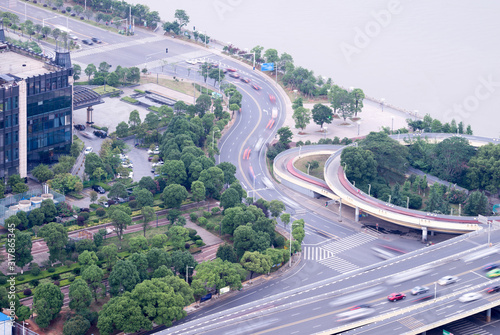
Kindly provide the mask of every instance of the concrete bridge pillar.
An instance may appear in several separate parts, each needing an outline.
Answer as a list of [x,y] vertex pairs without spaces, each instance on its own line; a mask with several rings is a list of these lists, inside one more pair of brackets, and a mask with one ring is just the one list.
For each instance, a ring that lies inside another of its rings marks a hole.
[[433,231],[429,232],[431,233],[431,236],[435,236],[435,232]]
[[486,311],[486,322],[491,322],[491,308],[487,310]]
[[422,241],[423,243],[427,243],[427,227],[422,227]]
[[355,209],[355,222],[359,222],[359,207],[356,206]]

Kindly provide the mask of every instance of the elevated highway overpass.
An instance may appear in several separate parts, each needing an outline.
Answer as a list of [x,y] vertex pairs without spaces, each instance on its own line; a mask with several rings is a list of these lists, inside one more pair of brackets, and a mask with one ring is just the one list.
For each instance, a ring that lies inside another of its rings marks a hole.
[[[381,201],[372,197],[358,189],[346,179],[344,168],[340,164],[340,158],[342,147],[337,146],[320,145],[316,146],[304,146],[300,148],[295,148],[282,153],[276,157],[274,165],[274,172],[277,179],[288,186],[298,189],[307,194],[307,190],[313,195],[321,195],[356,209],[356,219],[360,210],[381,219],[403,226],[422,230],[423,239],[427,239],[427,232],[431,231],[451,233],[464,233],[478,230],[484,228],[484,223],[479,222],[477,217],[471,217],[435,214],[399,207],[389,203]],[[325,165],[324,170],[325,181],[311,177],[296,169],[293,165],[299,158],[313,155],[331,155]],[[475,136],[461,135],[459,136],[468,139],[471,145],[478,147],[489,143],[500,143],[499,139],[493,139]],[[407,144],[416,139],[424,137],[424,134],[407,134],[391,136],[402,144]],[[425,134],[426,139],[435,143],[457,135],[449,134]],[[500,220],[500,217],[489,217],[488,221]]]

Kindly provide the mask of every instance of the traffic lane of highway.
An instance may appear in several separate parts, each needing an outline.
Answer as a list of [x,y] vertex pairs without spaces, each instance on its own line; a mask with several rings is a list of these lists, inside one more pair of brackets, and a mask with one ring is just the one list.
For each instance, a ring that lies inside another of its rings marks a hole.
[[[297,293],[290,292],[285,298],[281,297],[277,297],[277,299],[266,299],[264,303],[269,303],[276,307],[288,305],[300,306],[307,301],[308,303],[313,302],[326,301],[330,307],[320,306],[331,310],[330,302],[331,302],[340,297],[347,297],[347,299],[340,304],[341,309],[359,303],[366,303],[358,296],[357,300],[349,299],[349,296],[355,291],[359,291],[359,288],[354,289],[348,294],[339,295],[335,293],[333,286],[320,283],[321,286],[317,289],[306,287],[303,289],[307,292],[302,291],[303,296],[299,290]],[[461,270],[468,265],[463,263],[458,266],[451,266],[452,264],[447,268],[441,266],[435,271],[428,274],[429,278],[435,276],[434,282],[442,276],[455,273],[453,271]],[[377,283],[369,283],[374,287],[381,287],[381,292],[377,292],[379,295],[378,300],[382,303],[385,301],[387,294],[391,293],[392,288],[381,285],[382,280]],[[467,273],[464,279],[463,283],[470,285],[483,281],[488,282],[476,274],[471,274]],[[419,281],[419,283],[426,282],[425,277],[423,278],[414,280],[411,282],[405,282],[406,287],[401,287],[400,290],[404,289],[409,290],[414,286],[418,284],[413,281]],[[479,259],[473,262],[481,264],[485,261],[492,261],[488,258],[496,259],[495,256],[489,256],[484,259]],[[250,307],[243,305],[239,305],[234,311],[247,309]],[[343,278],[340,282],[348,279],[350,278]],[[314,296],[311,296],[310,292],[314,292]],[[259,304],[258,300],[252,304]],[[274,318],[275,314],[268,316]],[[297,300],[297,296],[303,300]],[[450,291],[449,289],[445,287],[445,290]],[[362,289],[366,289],[366,284]],[[285,315],[289,316],[290,312]],[[296,279],[300,281],[300,277]],[[322,288],[326,288],[326,290],[322,290]],[[480,265],[476,268],[482,267]],[[394,284],[398,286],[401,284]],[[300,273],[299,276],[304,274]],[[364,283],[367,281],[361,281]],[[317,308],[318,306],[313,307]]]
[[[331,328],[333,322],[339,322],[339,314],[349,310],[354,304],[359,303],[368,304],[372,306],[375,314],[386,313],[398,309],[411,306],[415,304],[410,298],[405,301],[395,302],[394,303],[388,302],[386,296],[390,290],[386,288],[383,296],[378,296],[374,299],[366,299],[362,301],[346,303],[342,306],[332,305],[331,297],[317,298],[306,303],[302,300],[295,303],[289,303],[289,306],[274,312],[271,309],[280,305],[275,302],[271,301],[264,307],[271,313],[261,317],[244,320],[239,319],[243,315],[237,313],[233,314],[236,319],[231,325],[225,326],[226,322],[223,323],[223,327],[216,330],[207,331],[206,334],[219,333],[224,333],[226,329],[237,329],[237,334],[245,334],[250,332],[256,334],[263,334],[267,333],[280,334],[293,334],[294,332],[307,333],[315,332]],[[448,302],[440,304],[430,310],[427,308],[421,313],[430,319],[440,314],[443,309],[452,308],[457,304],[462,304],[457,299],[461,294],[455,297],[451,297]],[[487,285],[487,280],[472,273],[465,273],[462,278],[467,285],[472,286],[479,284]],[[467,291],[466,286],[457,284],[455,289],[446,289],[446,292],[438,291],[438,296],[450,294],[457,291]],[[260,327],[255,327],[256,324],[263,324],[265,329],[261,332],[255,333]],[[294,321],[290,322],[290,316],[293,316]],[[319,315],[319,311],[327,311]],[[199,333],[204,333],[202,330],[198,329]],[[271,326],[277,324],[274,328]],[[383,328],[387,330],[392,328]]]

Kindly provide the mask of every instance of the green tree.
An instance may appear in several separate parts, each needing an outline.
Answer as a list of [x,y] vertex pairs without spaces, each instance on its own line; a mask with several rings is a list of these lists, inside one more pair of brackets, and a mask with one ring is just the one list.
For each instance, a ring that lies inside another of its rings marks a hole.
[[242,257],[240,263],[245,270],[250,271],[250,279],[252,278],[254,273],[258,273],[262,274],[265,273],[269,273],[272,265],[271,262],[271,257],[267,255],[262,254],[259,252],[254,252],[246,251]]
[[216,257],[222,260],[223,261],[228,261],[232,263],[237,263],[238,259],[233,247],[230,245],[226,243],[219,245],[218,249],[217,250]]
[[89,266],[97,264],[98,260],[98,258],[95,253],[96,252],[85,250],[78,257],[78,262],[82,265],[81,270],[82,273]]
[[360,89],[358,88],[356,88],[352,90],[350,94],[352,98],[355,116],[357,116],[357,113],[362,111],[363,105],[363,101],[365,97],[365,96],[364,92]]
[[10,301],[6,288],[3,286],[1,286],[0,289],[0,310],[2,310],[10,307]]
[[293,134],[291,130],[290,130],[288,126],[278,129],[277,134],[279,137],[279,142],[286,147],[288,147],[289,142],[290,143],[293,136]]
[[342,150],[341,159],[341,165],[345,168],[346,176],[350,181],[355,181],[358,185],[369,183],[377,177],[377,163],[372,152],[361,147],[348,147]]
[[475,155],[475,149],[469,143],[467,139],[460,137],[452,137],[442,141],[435,146],[430,158],[432,163],[431,164],[432,168],[431,173],[440,178],[453,183],[458,183],[462,181],[467,171],[467,163]]
[[114,244],[108,244],[110,245],[106,245],[102,248],[101,253],[104,255],[107,266],[107,269],[110,270],[114,265],[117,259],[118,255],[118,249],[116,245]]
[[69,291],[69,300],[70,298],[69,307],[77,312],[89,309],[92,299],[92,294],[87,283],[82,278],[78,278],[70,284]]
[[[21,269],[21,274],[23,274],[23,267],[28,264],[34,259],[31,253],[32,245],[31,234],[27,232],[22,232],[16,229],[15,233],[15,237],[14,244],[15,246],[13,254],[15,260],[15,264]],[[15,218],[20,221],[15,215],[11,217]],[[8,251],[10,252],[9,247]]]
[[378,174],[384,175],[385,173],[390,172],[402,175],[405,173],[408,168],[408,148],[400,144],[395,140],[391,139],[387,134],[380,132],[376,133],[372,131],[361,143],[362,148],[370,151],[374,154],[374,158],[377,163],[377,168]]
[[54,203],[52,199],[48,199],[42,201],[40,208],[44,215],[44,222],[53,222],[58,212]]
[[172,259],[169,253],[162,249],[152,247],[147,254],[148,263],[150,268],[154,271],[162,265],[164,265],[168,267],[171,267],[172,261]]
[[177,251],[173,251],[171,256],[172,261],[172,265],[176,272],[177,273],[178,273],[183,277],[187,276],[186,275],[186,267],[196,267],[197,263],[192,255],[189,251],[183,251],[175,250]]
[[241,198],[239,192],[234,189],[230,187],[225,191],[222,194],[220,202],[221,208],[222,206],[225,210],[226,209],[237,206],[241,202]]
[[291,215],[287,213],[282,213],[284,214],[281,214],[280,218],[284,225],[285,226],[287,226],[288,225],[290,221]]
[[134,127],[134,128],[140,125],[141,123],[141,121],[139,113],[137,110],[132,110],[134,111],[130,112],[129,119],[128,124],[129,122],[130,127]]
[[67,231],[65,227],[58,223],[52,222],[45,225],[40,229],[39,234],[44,240],[49,250],[50,257],[49,258],[52,263],[58,260],[63,261],[64,252],[64,248],[67,243],[68,237]]
[[153,248],[157,248],[162,249],[165,245],[167,243],[168,239],[167,235],[163,234],[156,234],[158,235],[154,235],[150,240],[151,246]]
[[38,165],[33,169],[32,174],[40,183],[44,183],[48,180],[53,178],[54,177],[54,173],[50,170],[48,166],[43,164],[39,164],[41,165]]
[[111,214],[111,218],[114,226],[117,232],[117,234],[119,238],[119,245],[121,249],[121,241],[123,237],[123,232],[126,227],[132,223],[131,216],[119,209],[117,209]]
[[239,225],[234,231],[233,237],[234,243],[234,248],[237,255],[239,260],[247,250],[252,250],[255,242],[256,237],[256,233],[250,226],[246,225]]
[[491,214],[491,211],[489,203],[488,198],[483,192],[477,191],[473,191],[469,196],[466,201],[464,208],[464,212],[468,215],[473,216],[482,215],[486,216]]
[[[335,85],[329,94],[329,99],[332,103],[331,105],[336,114],[337,110],[341,115],[345,122],[348,116],[349,118],[354,112],[353,96],[346,90],[339,87]],[[313,111],[313,118],[314,116],[314,109]]]
[[110,291],[111,295],[115,296],[126,291],[132,291],[134,288],[140,281],[139,272],[138,274],[137,268],[131,261],[127,260],[120,260],[114,265],[112,270],[109,276],[108,281],[110,287]]
[[37,316],[35,320],[38,325],[42,328],[47,328],[52,320],[56,318],[60,312],[63,305],[64,295],[59,288],[55,285],[51,283],[43,283],[38,285],[35,291],[33,299],[33,309]]
[[133,333],[143,329],[149,330],[153,327],[151,321],[146,318],[142,311],[142,308],[137,300],[131,297],[130,293],[127,293],[121,296],[114,297],[105,304],[99,313],[97,327],[102,335],[109,335],[117,331],[120,331],[128,333]]
[[100,168],[104,170],[104,165],[100,157],[95,153],[91,152],[85,156],[85,172],[92,180],[94,177],[94,173],[96,169]]
[[90,328],[90,322],[81,315],[76,315],[65,321],[63,328],[63,335],[85,335],[86,333]]
[[168,233],[169,241],[171,245],[174,249],[180,250],[184,250],[184,246],[189,237],[187,228],[182,227],[178,226],[174,226],[169,229]]
[[304,130],[310,122],[311,118],[311,115],[309,109],[307,109],[301,106],[300,106],[295,109],[294,108],[293,116],[292,116],[295,122],[295,128],[297,129],[301,129],[302,133]]
[[141,208],[141,213],[143,217],[143,229],[144,237],[146,237],[146,231],[149,225],[149,222],[153,221],[155,217],[156,214],[155,209],[149,206],[145,206]]
[[195,202],[197,202],[205,200],[206,196],[205,197],[206,191],[205,187],[202,181],[195,181],[191,184],[192,200]]
[[181,9],[177,9],[174,16],[180,27],[181,28],[185,26],[189,23],[189,17],[186,12],[186,11]]
[[164,189],[162,196],[164,203],[167,208],[180,208],[183,201],[187,199],[188,193],[184,186],[176,184],[171,184]]
[[264,57],[266,61],[266,63],[277,63],[280,59],[278,53],[276,49],[267,49],[264,53]]
[[231,184],[235,182],[237,180],[235,176],[236,172],[236,166],[229,162],[223,162],[217,165],[217,167],[221,169],[223,171],[224,175],[224,183],[227,184]]
[[186,170],[183,161],[179,160],[167,160],[161,168],[162,175],[166,180],[167,186],[173,184],[186,185],[187,177]]
[[124,184],[120,182],[115,182],[117,183],[114,183],[110,190],[108,194],[108,197],[112,199],[115,198],[123,198],[127,197],[128,194],[126,188]]
[[133,253],[148,249],[148,243],[146,237],[142,236],[138,236],[131,238],[129,241],[129,247],[131,252]]
[[500,144],[495,145],[490,143],[479,148],[475,156],[471,158],[467,164],[468,168],[466,177],[465,179],[470,189],[483,189],[492,193],[497,193],[500,188]]
[[129,128],[128,124],[125,122],[123,121],[119,123],[116,128],[116,134],[119,138],[123,138],[127,136],[128,136]]
[[440,184],[434,183],[430,189],[428,198],[426,202],[426,206],[425,210],[430,213],[447,214],[449,213],[449,204],[444,195],[443,188]]
[[136,188],[132,194],[135,198],[139,206],[139,208],[141,208],[145,206],[153,206],[154,199],[153,195],[149,190],[141,188]]
[[331,108],[322,104],[318,103],[313,106],[312,113],[312,117],[314,122],[319,125],[323,130],[323,125],[324,123],[328,123],[328,124],[332,122],[333,113]]
[[84,71],[88,78],[89,84],[90,82],[90,78],[91,76],[96,74],[97,73],[97,69],[95,65],[91,63],[89,64],[88,64]]
[[275,199],[276,200],[271,200],[269,204],[269,210],[272,216],[272,217],[276,218],[280,216],[283,211],[285,210],[285,206],[283,202],[280,201]]
[[29,224],[31,227],[36,226],[40,226],[43,224],[45,217],[41,208],[34,208],[28,215]]
[[240,289],[242,286],[242,282],[245,278],[245,272],[240,264],[231,262],[217,258],[214,260],[201,263],[196,267],[196,274],[193,278],[192,286],[197,296],[201,296],[209,292],[217,292],[222,288],[228,286],[232,289]]

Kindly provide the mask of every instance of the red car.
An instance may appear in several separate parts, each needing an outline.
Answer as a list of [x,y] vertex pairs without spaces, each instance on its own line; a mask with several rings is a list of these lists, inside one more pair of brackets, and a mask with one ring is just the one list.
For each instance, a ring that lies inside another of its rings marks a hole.
[[259,90],[262,88],[258,86],[259,85],[253,84],[252,86],[255,90]]
[[241,76],[237,73],[230,73],[229,76],[233,78],[238,78]]
[[492,286],[494,287],[490,287],[485,290],[488,293],[495,293],[500,291],[500,286]]
[[403,293],[391,293],[387,298],[389,301],[394,302],[400,300],[402,300],[406,298],[406,295]]
[[237,70],[232,68],[227,68],[227,71],[234,72],[238,71]]
[[240,79],[242,82],[249,83],[250,81],[251,80],[245,77],[243,77]]

